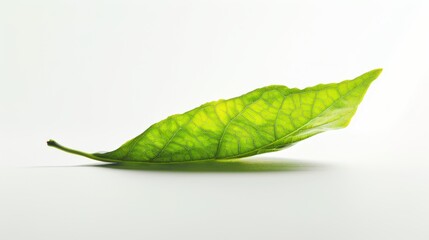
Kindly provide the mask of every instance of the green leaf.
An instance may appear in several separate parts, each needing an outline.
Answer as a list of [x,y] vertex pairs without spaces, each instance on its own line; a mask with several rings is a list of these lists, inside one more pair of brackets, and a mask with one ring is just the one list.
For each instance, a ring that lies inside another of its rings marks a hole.
[[241,158],[263,153],[277,151],[290,146],[294,143],[328,130],[343,128],[347,126],[371,83],[378,77],[382,70],[375,69],[354,79],[332,84],[322,84],[304,89],[290,88],[279,85],[273,85],[257,89],[241,96],[226,100],[221,100],[207,103],[185,113],[171,116],[151,126],[141,134],[112,152],[90,154],[64,147],[52,140],[48,141],[48,145],[69,152],[97,160],[109,162],[168,163],[207,160]]

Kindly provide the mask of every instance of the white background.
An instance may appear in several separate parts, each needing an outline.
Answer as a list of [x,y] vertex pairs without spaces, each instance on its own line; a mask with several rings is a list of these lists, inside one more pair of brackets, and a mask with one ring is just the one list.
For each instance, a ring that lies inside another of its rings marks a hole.
[[[0,6],[0,239],[318,239],[429,239],[429,160],[427,156],[429,65],[429,6],[427,1],[140,1],[3,1]],[[175,168],[120,169],[48,148],[45,141],[52,138],[67,146],[90,152],[112,150],[170,114],[183,112],[211,100],[234,97],[259,87],[274,84],[301,87],[350,79],[377,67],[385,68],[382,75],[373,83],[349,127],[313,137],[286,150],[249,159],[239,163],[186,165]]]

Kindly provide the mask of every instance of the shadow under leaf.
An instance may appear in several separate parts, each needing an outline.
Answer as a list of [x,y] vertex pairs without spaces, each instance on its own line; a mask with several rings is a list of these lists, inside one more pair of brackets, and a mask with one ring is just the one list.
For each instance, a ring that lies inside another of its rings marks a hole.
[[130,163],[93,165],[90,166],[97,167],[114,169],[129,170],[158,171],[187,172],[258,172],[303,171],[321,167],[320,166],[306,162],[296,161],[284,159],[272,159],[274,158],[267,159],[260,158],[256,159],[249,159],[219,160],[182,163],[162,164],[157,164],[153,163],[149,164],[128,164]]

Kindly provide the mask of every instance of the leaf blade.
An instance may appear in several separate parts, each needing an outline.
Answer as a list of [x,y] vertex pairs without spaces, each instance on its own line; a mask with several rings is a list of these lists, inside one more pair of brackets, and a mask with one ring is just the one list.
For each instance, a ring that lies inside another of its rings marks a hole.
[[235,98],[210,102],[182,114],[176,114],[154,124],[141,134],[127,142],[114,151],[106,153],[95,153],[90,156],[104,160],[116,162],[142,162],[163,163],[218,159],[240,158],[268,152],[277,151],[290,146],[295,143],[325,131],[346,127],[355,113],[369,86],[381,74],[381,69],[374,69],[354,79],[332,84],[321,84],[303,89],[289,88],[285,86],[275,85],[260,88]]

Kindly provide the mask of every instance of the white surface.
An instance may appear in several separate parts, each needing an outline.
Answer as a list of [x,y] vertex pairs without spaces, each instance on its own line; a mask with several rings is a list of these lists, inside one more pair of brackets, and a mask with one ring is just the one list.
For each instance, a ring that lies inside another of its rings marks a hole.
[[[0,147],[0,239],[293,239],[429,239],[429,160],[427,156],[429,65],[429,6],[427,1],[1,1],[0,6]],[[114,149],[168,115],[185,111],[207,101],[235,96],[265,85],[278,84],[300,87],[349,79],[377,67],[384,67],[382,75],[371,87],[350,126],[343,130],[321,134],[283,151],[246,160],[261,170],[238,163],[212,165],[184,166],[174,171],[166,169],[117,169],[46,147],[45,141],[52,138],[67,146],[91,152]]]

